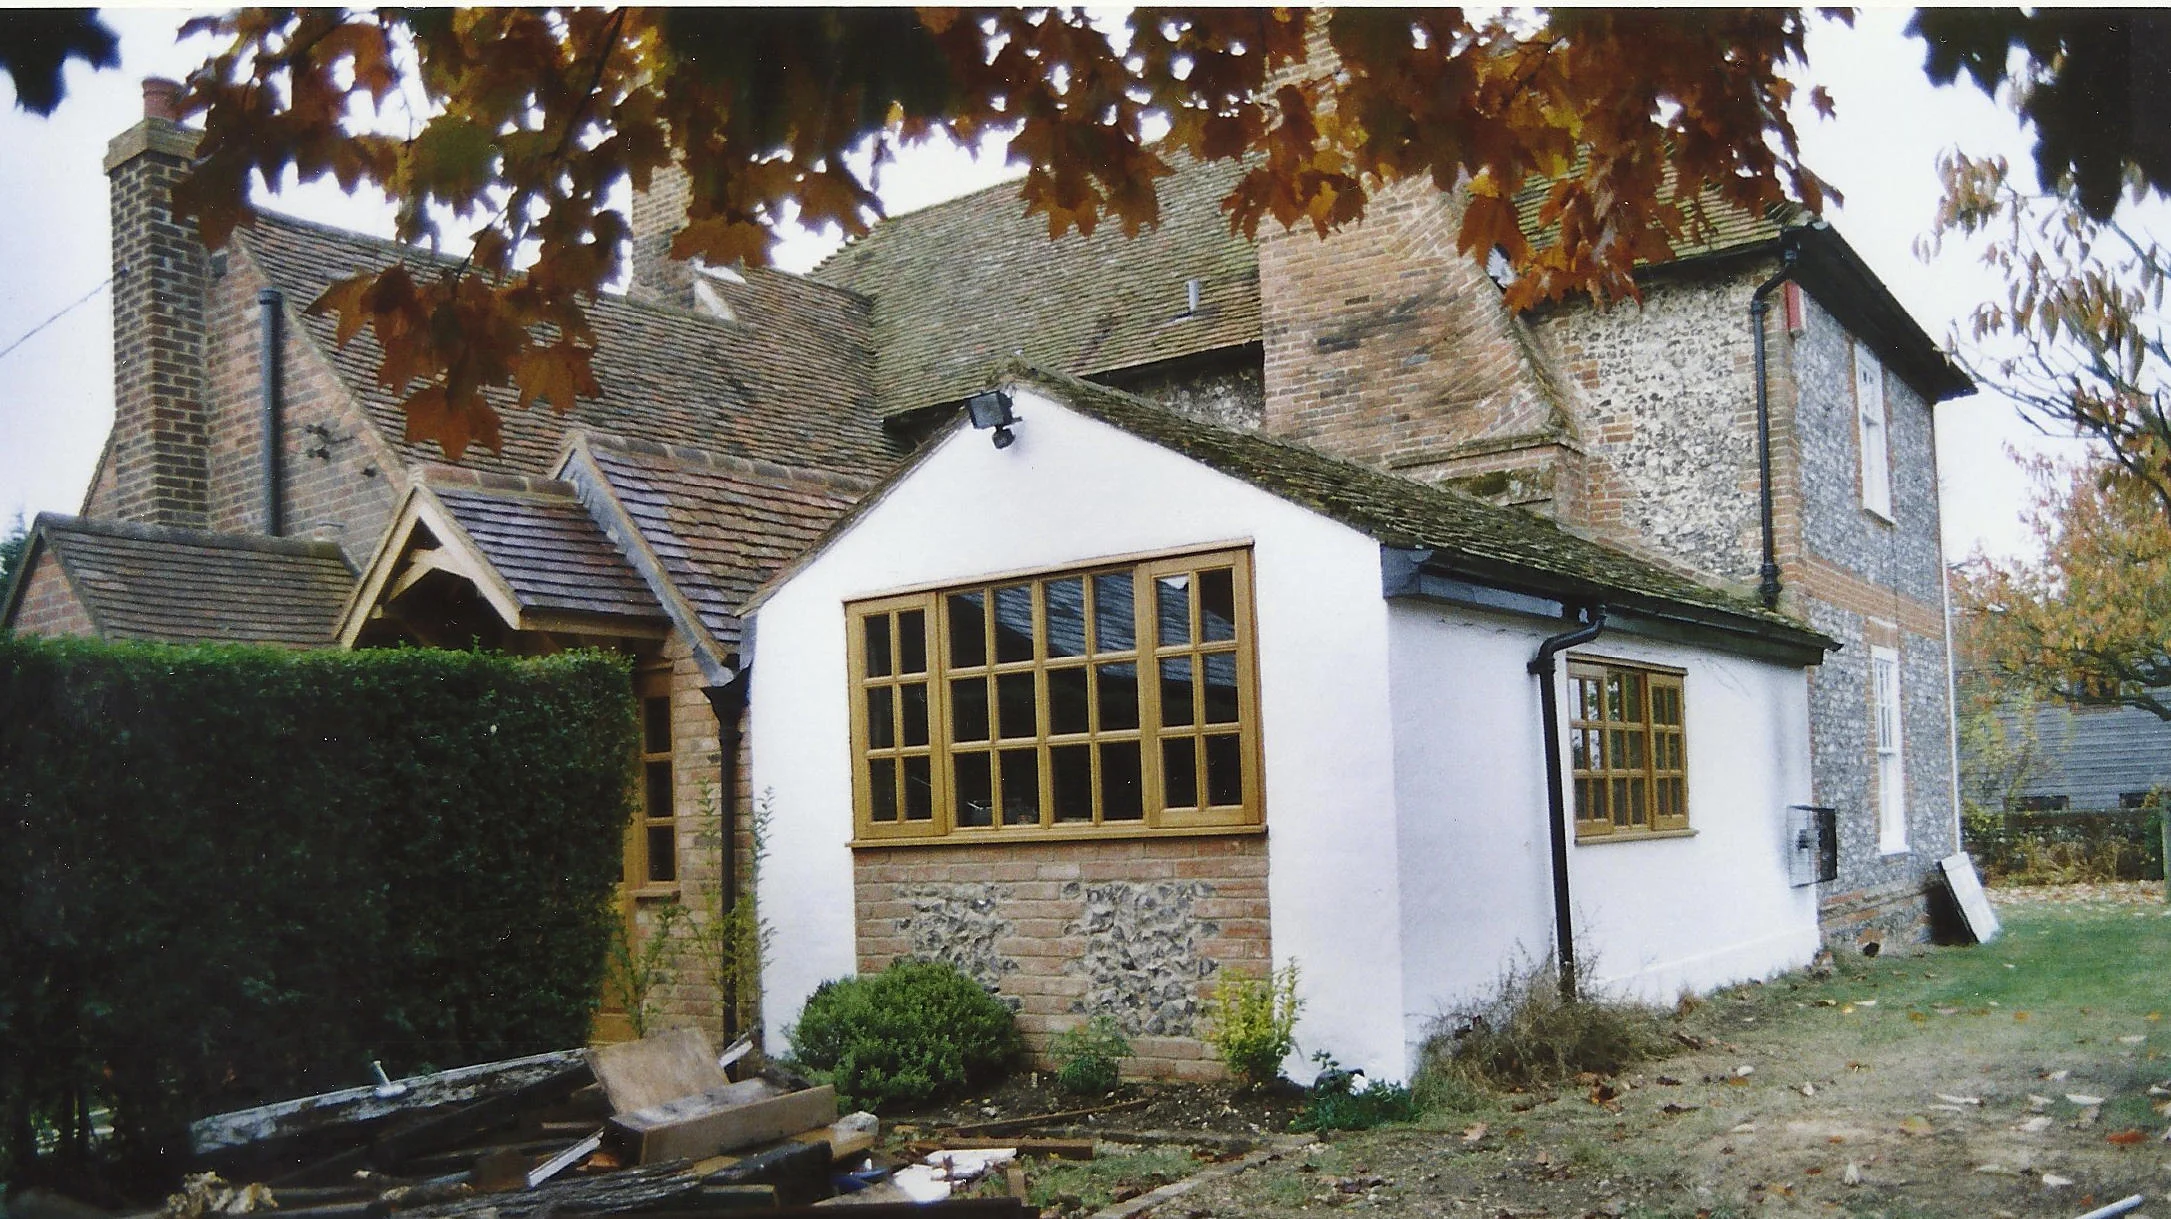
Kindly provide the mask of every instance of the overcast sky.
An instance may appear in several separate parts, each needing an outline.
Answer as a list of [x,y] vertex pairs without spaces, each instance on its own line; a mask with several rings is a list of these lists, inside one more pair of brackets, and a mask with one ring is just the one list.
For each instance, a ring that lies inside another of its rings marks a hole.
[[[107,203],[101,160],[106,142],[141,117],[139,80],[147,75],[182,76],[205,56],[205,43],[175,44],[181,10],[107,11],[122,40],[122,68],[95,73],[70,65],[68,98],[52,119],[38,119],[14,108],[11,87],[0,82],[0,259],[0,349],[88,293],[92,298],[0,358],[0,527],[14,512],[76,511],[112,418],[110,296],[98,288],[109,274]],[[1940,342],[1977,302],[1996,293],[1997,282],[1963,251],[1949,251],[1931,266],[1915,260],[1911,246],[1931,221],[1938,193],[1933,159],[1947,146],[2027,160],[2027,145],[2012,118],[1971,87],[1934,89],[1922,75],[1920,45],[1902,36],[1907,10],[1870,8],[1851,29],[1823,22],[1811,37],[1809,78],[1829,88],[1840,114],[1829,122],[1803,116],[1805,160],[1847,196],[1828,216],[1929,332]],[[2010,404],[1984,394],[1939,407],[1938,426],[1947,558],[1955,561],[1979,547],[2006,556],[2030,547],[2017,515],[2028,486],[2004,450],[2074,452],[2076,442],[2048,440],[2020,418]],[[882,196],[894,212],[965,193],[1010,175],[998,155],[927,149],[884,171]],[[283,193],[272,206],[320,221],[388,234],[389,209],[321,186]],[[784,243],[779,262],[802,271],[835,245],[816,234],[798,234]]]

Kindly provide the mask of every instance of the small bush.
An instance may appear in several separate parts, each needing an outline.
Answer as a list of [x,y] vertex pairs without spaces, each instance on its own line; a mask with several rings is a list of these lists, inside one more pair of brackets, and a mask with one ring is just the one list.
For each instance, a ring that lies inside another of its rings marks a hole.
[[1400,1084],[1368,1082],[1360,1091],[1357,1086],[1363,1075],[1343,1070],[1326,1051],[1313,1055],[1321,1069],[1307,1095],[1307,1107],[1292,1123],[1293,1131],[1369,1130],[1385,1124],[1414,1121],[1419,1110],[1410,1090]]
[[1050,1043],[1050,1055],[1057,1063],[1056,1080],[1063,1090],[1078,1094],[1107,1092],[1119,1083],[1119,1062],[1131,1054],[1131,1047],[1115,1018],[1103,1014],[1081,1023],[1055,1036]]
[[[1548,957],[1509,968],[1492,999],[1443,1017],[1421,1051],[1419,1094],[1449,1102],[1466,1099],[1474,1087],[1500,1090],[1550,1085],[1586,1072],[1609,1075],[1669,1049],[1665,1014],[1658,1009],[1624,1001],[1588,997],[1567,1003],[1558,992],[1558,972]],[[1579,970],[1577,994],[1589,995],[1588,978]]]
[[1221,974],[1206,1012],[1210,1026],[1205,1037],[1225,1067],[1246,1087],[1259,1087],[1279,1079],[1281,1064],[1294,1047],[1294,1028],[1302,1002],[1297,996],[1298,969],[1294,960],[1264,978],[1254,978],[1227,969]]
[[921,1102],[1001,1073],[1023,1048],[1010,1010],[978,983],[945,962],[899,960],[880,973],[824,982],[808,999],[799,1020],[788,1034],[796,1061],[826,1077],[849,1103],[874,1110]]

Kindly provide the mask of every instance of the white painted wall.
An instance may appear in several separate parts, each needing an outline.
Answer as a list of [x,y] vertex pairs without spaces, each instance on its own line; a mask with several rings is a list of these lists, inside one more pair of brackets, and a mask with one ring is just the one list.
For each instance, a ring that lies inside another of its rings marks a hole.
[[1306,1007],[1298,1028],[1301,1055],[1324,1047],[1347,1064],[1396,1075],[1405,1054],[1393,749],[1387,682],[1388,606],[1380,595],[1378,545],[1349,529],[1020,388],[1015,445],[996,451],[985,432],[954,432],[825,551],[779,586],[758,612],[752,695],[752,787],[774,810],[760,898],[777,934],[765,966],[764,993],[772,1052],[816,984],[855,969],[844,603],[903,587],[974,579],[990,573],[1078,565],[1111,555],[1253,541],[1272,946],[1278,961],[1299,961]]
[[[1503,967],[1519,958],[1543,958],[1552,950],[1552,894],[1538,686],[1525,667],[1548,631],[1542,623],[1428,603],[1396,601],[1390,611],[1392,694],[1397,739],[1396,802],[1400,811],[1404,1029],[1412,1057],[1435,1017],[1496,990]],[[1806,677],[1798,669],[1609,633],[1571,654],[1685,668],[1685,710],[1692,837],[1570,846],[1570,876],[1578,951],[1605,990],[1659,1000],[1806,964],[1818,947],[1814,889],[1788,887],[1784,809],[1810,796]],[[1563,724],[1567,707],[1564,662],[1558,670]]]

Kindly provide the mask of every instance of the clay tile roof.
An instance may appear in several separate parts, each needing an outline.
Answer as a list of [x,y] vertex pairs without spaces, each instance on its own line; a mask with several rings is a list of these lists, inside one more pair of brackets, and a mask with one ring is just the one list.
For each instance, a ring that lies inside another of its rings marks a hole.
[[525,608],[629,617],[662,618],[662,613],[653,594],[593,520],[568,483],[541,479],[526,480],[523,488],[451,485],[426,477],[432,491]]
[[693,449],[589,433],[586,448],[620,504],[676,589],[691,603],[711,637],[728,649],[742,638],[737,611],[757,587],[797,555],[852,506],[871,484],[863,480],[818,476],[778,466],[751,463]]
[[301,648],[328,646],[356,579],[337,544],[327,541],[220,534],[167,527],[41,514],[35,524],[36,539],[53,555],[103,639],[195,643],[254,643]]
[[1305,446],[1197,422],[1128,394],[1060,374],[1014,365],[1006,373],[1012,379],[1039,384],[1073,408],[1357,530],[1392,548],[1430,551],[1471,580],[1578,600],[1600,601],[1617,609],[1685,609],[1703,621],[1714,617],[1807,647],[1824,647],[1831,642],[1792,619],[1599,542],[1579,537],[1538,516],[1322,454]]
[[[1808,219],[1805,209],[1788,202],[1759,215],[1723,201],[1716,190],[1706,189],[1699,198],[1709,227],[1695,240],[1684,240],[1674,248],[1673,262],[1743,250],[1776,240],[1783,229]],[[1552,227],[1541,225],[1539,219],[1553,179],[1533,176],[1514,197],[1520,228],[1533,245],[1543,248],[1558,239]]]
[[[875,477],[897,458],[873,411],[866,302],[846,291],[782,272],[750,268],[740,283],[721,286],[738,321],[603,294],[588,307],[599,345],[594,368],[604,396],[563,414],[540,404],[527,411],[515,409],[515,394],[493,391],[490,398],[504,420],[502,453],[471,447],[460,465],[494,473],[549,475],[567,432],[580,426],[640,438],[691,444],[722,454],[812,469]],[[301,313],[334,281],[399,260],[421,270],[434,260],[416,249],[263,211],[239,240],[266,276],[284,293],[307,335],[331,362],[383,435],[410,463],[445,461],[436,443],[408,443],[397,399],[374,380],[380,351],[367,329],[342,349],[336,342],[334,318]]]
[[[1106,221],[1088,238],[1072,233],[1051,243],[1045,218],[1026,215],[1014,181],[885,221],[826,260],[812,275],[871,298],[877,408],[884,417],[956,401],[986,386],[977,380],[991,360],[1014,355],[1077,375],[1091,375],[1254,342],[1261,338],[1258,265],[1252,242],[1231,232],[1220,206],[1242,169],[1238,164],[1180,162],[1177,173],[1159,181],[1160,225],[1128,239],[1115,221]],[[1186,316],[1188,280],[1201,280],[1200,311]]]

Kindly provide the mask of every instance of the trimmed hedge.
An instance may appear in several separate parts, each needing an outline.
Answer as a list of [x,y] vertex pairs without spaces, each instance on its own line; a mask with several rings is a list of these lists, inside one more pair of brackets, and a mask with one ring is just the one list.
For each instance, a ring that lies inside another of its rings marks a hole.
[[2161,808],[2146,807],[2137,809],[1990,812],[1971,808],[1963,819],[1963,843],[1987,878],[2042,882],[2058,881],[2163,880]]
[[787,1033],[795,1060],[835,1085],[842,1101],[880,1111],[922,1103],[1000,1075],[1024,1050],[1010,1007],[948,962],[901,958],[881,972],[825,981],[808,997],[796,1024]]
[[115,1137],[105,1150],[136,1171],[161,1171],[186,1149],[185,1123],[204,1114],[366,1081],[372,1057],[394,1075],[578,1045],[586,1039],[604,965],[629,803],[635,720],[625,664],[596,652],[533,660],[425,650],[295,653],[252,648],[109,645],[0,636],[0,1047],[0,1176],[86,1170],[95,1111],[109,1108]]

